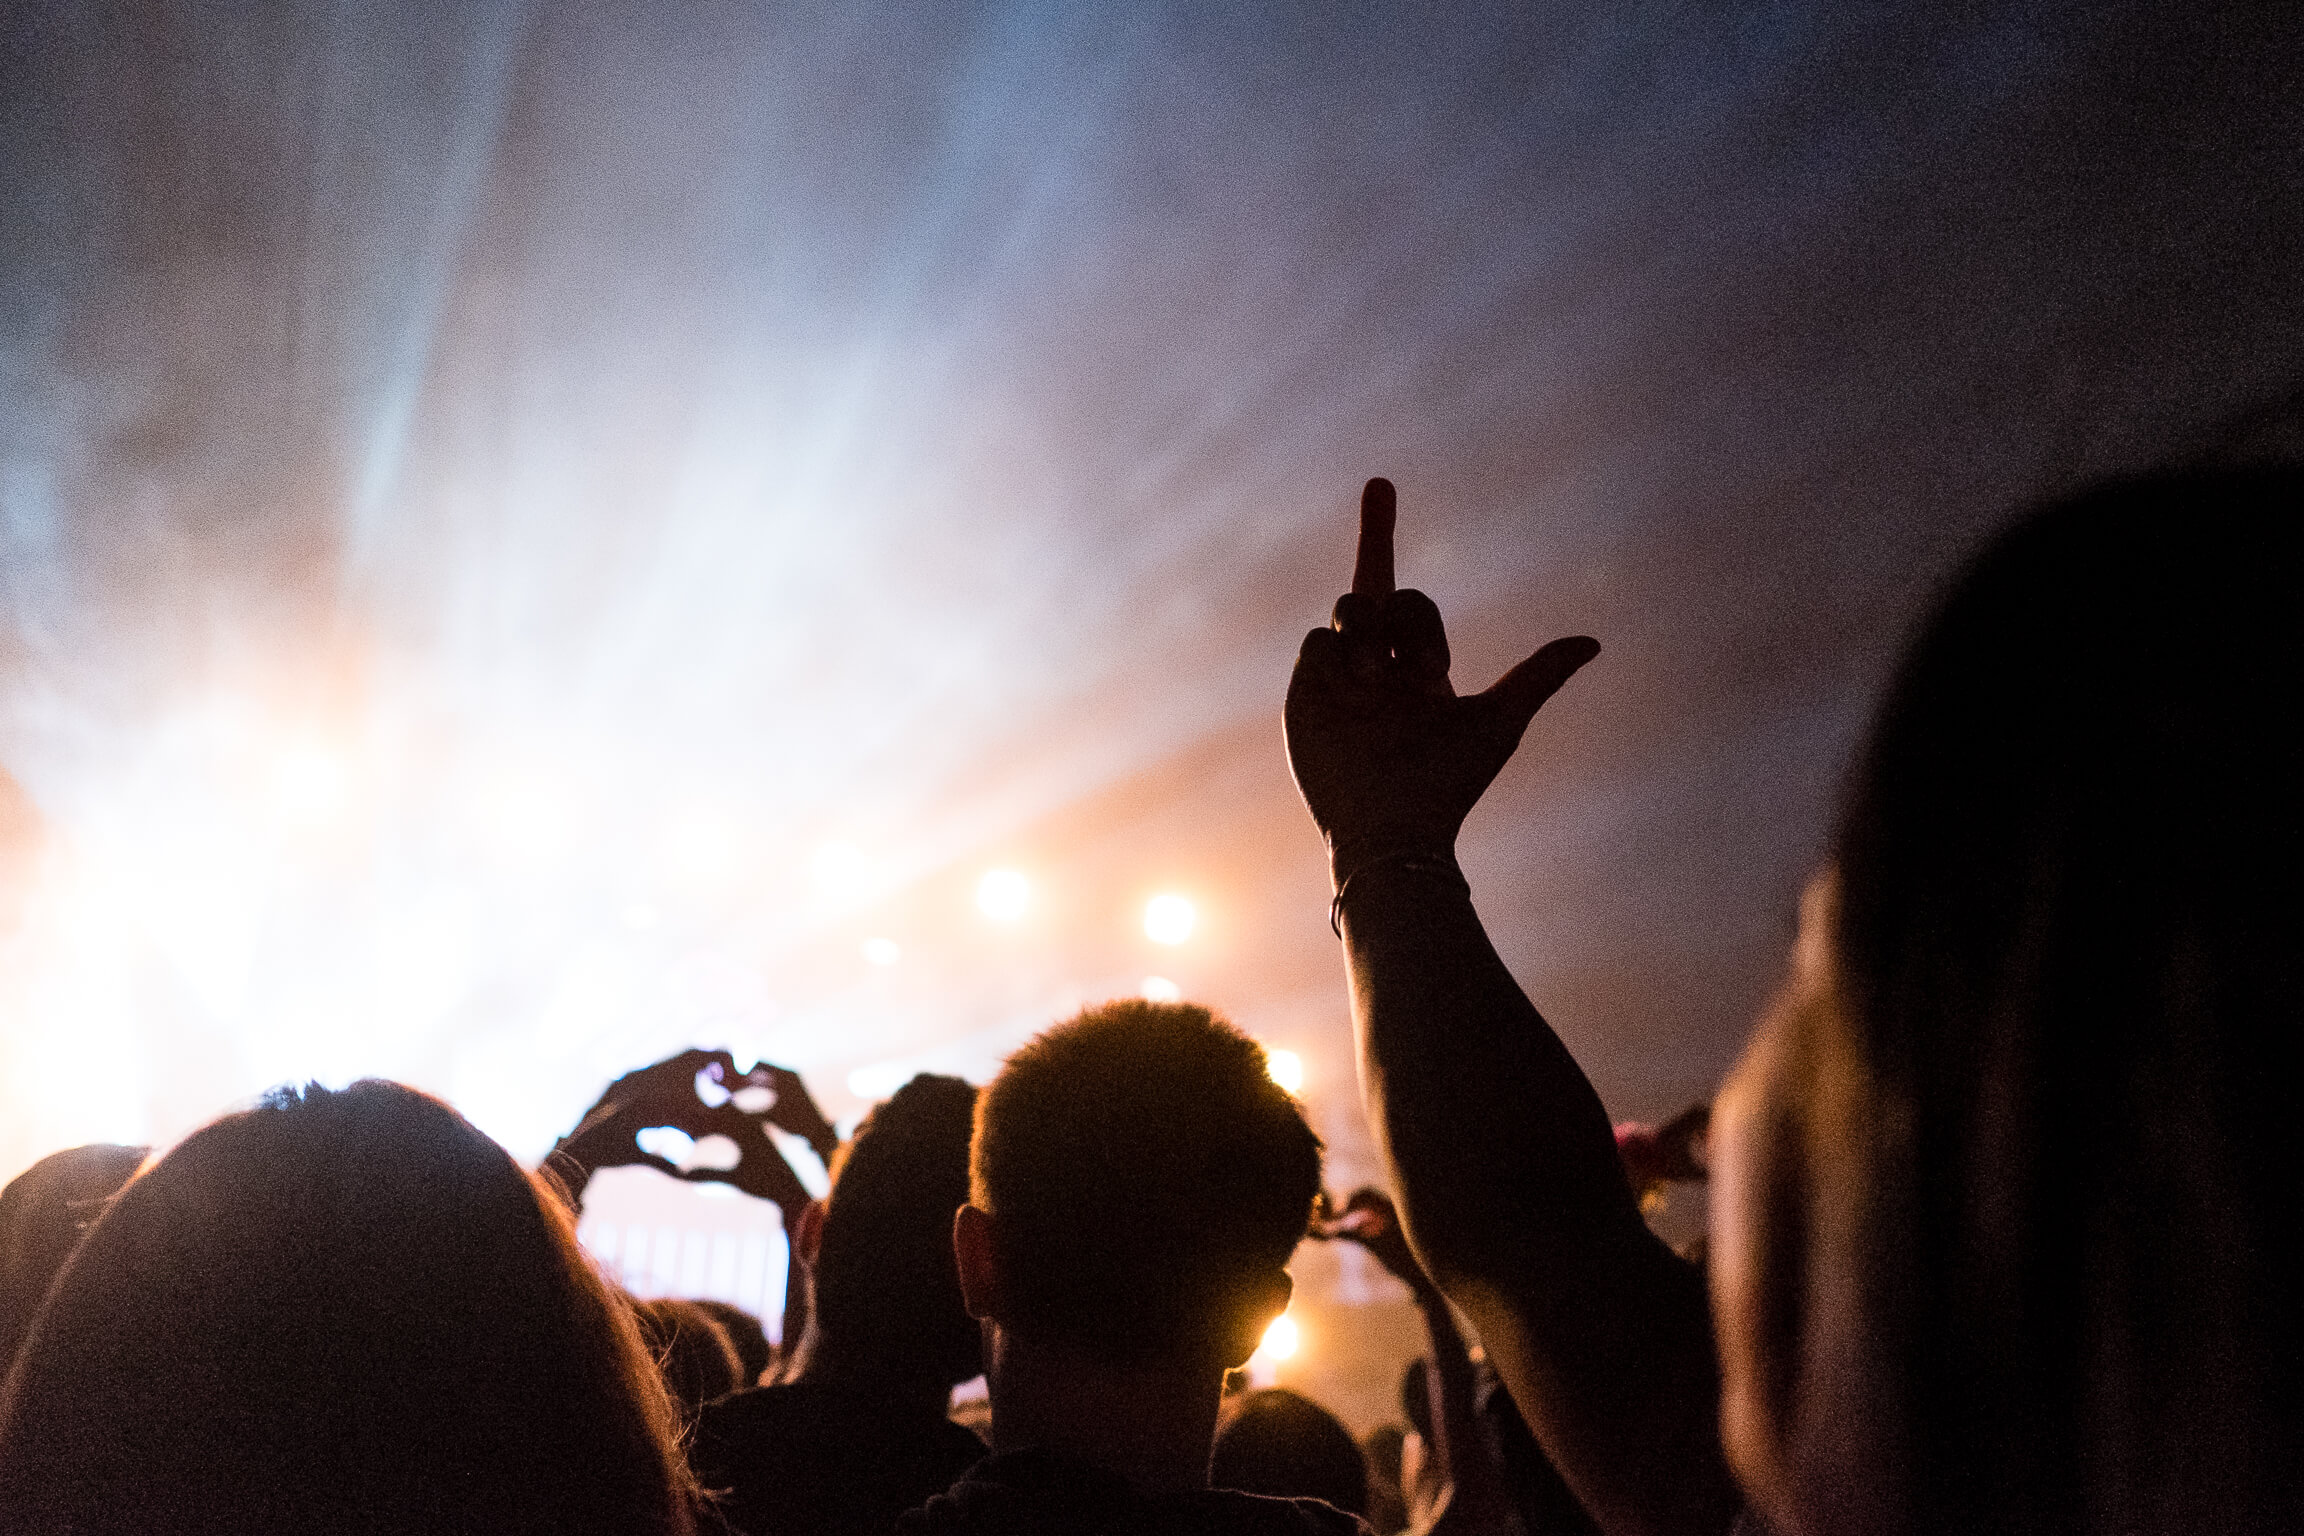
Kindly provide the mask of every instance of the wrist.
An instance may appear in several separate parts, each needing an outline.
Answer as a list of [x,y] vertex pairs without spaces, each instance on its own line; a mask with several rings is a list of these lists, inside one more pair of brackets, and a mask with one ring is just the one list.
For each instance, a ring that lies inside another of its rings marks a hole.
[[1327,839],[1332,886],[1340,886],[1358,871],[1378,863],[1414,859],[1431,859],[1454,863],[1454,833],[1446,828],[1405,824]]
[[1348,899],[1371,880],[1383,880],[1397,876],[1426,881],[1464,897],[1469,897],[1469,885],[1455,858],[1452,848],[1444,844],[1435,850],[1429,843],[1411,843],[1373,848],[1340,848],[1332,858],[1334,886],[1330,915],[1332,929],[1341,938],[1341,924]]

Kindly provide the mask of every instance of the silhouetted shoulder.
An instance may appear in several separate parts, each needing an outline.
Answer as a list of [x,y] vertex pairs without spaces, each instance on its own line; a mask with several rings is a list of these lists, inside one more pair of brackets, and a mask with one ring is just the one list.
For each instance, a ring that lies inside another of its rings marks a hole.
[[806,1383],[752,1388],[711,1403],[700,1417],[688,1454],[699,1483],[717,1494],[719,1511],[731,1526],[749,1536],[846,1536],[850,1532],[883,1532],[898,1514],[948,1486],[985,1453],[975,1433],[936,1412],[908,1411],[874,1398]]
[[897,1529],[906,1536],[1122,1536],[1366,1536],[1370,1529],[1358,1518],[1317,1500],[1273,1498],[1219,1489],[1155,1497],[1139,1495],[1114,1473],[1044,1451],[1024,1450],[991,1455],[943,1493],[902,1517]]

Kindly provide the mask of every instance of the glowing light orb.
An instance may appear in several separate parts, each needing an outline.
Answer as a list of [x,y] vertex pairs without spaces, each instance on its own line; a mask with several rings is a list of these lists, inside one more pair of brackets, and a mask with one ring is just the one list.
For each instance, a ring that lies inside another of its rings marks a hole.
[[1157,1003],[1174,1003],[1182,1001],[1183,989],[1175,982],[1160,976],[1146,976],[1141,985],[1141,994],[1146,1000]]
[[1266,1051],[1266,1070],[1271,1079],[1290,1093],[1299,1092],[1303,1081],[1303,1064],[1299,1054],[1283,1049],[1271,1049]]
[[1268,1326],[1257,1351],[1273,1361],[1290,1359],[1298,1352],[1301,1341],[1299,1326],[1290,1315],[1283,1313]]
[[979,881],[976,890],[976,905],[985,916],[999,922],[1013,922],[1022,918],[1030,903],[1030,883],[1020,871],[1002,868],[986,872]]
[[893,940],[883,937],[874,937],[864,941],[861,947],[862,956],[871,964],[880,967],[893,966],[901,957],[901,947]]
[[1189,939],[1196,925],[1197,913],[1193,903],[1182,895],[1162,894],[1150,899],[1145,909],[1143,921],[1144,932],[1149,939],[1165,945],[1180,945]]

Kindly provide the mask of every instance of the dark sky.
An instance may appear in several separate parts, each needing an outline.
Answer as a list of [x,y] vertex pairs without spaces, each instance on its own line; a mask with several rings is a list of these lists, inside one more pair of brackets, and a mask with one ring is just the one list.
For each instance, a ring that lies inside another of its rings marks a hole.
[[[1375,472],[1402,486],[1403,568],[1453,619],[1461,686],[1476,686],[1555,633],[1592,632],[1607,649],[1548,711],[1468,833],[1463,856],[1499,946],[1623,1115],[1659,1115],[1710,1089],[1766,991],[1865,705],[1925,595],[1975,539],[2028,499],[2197,446],[2304,381],[2304,24],[2291,6],[1825,4],[1527,5],[0,4],[0,755],[46,826],[13,852],[37,898],[0,957],[0,1174],[70,1139],[169,1134],[277,1077],[391,1072],[446,1092],[519,1150],[538,1152],[608,1074],[695,1037],[793,1061],[846,1113],[856,1068],[981,1070],[1062,1007],[1164,975],[1308,1059],[1307,1091],[1345,1181],[1366,1175],[1319,846],[1287,783],[1276,719],[1290,657],[1346,580],[1356,487]],[[1030,873],[1037,905],[1019,929],[988,928],[968,894],[995,863]],[[1200,934],[1165,952],[1134,929],[1144,896],[1167,888],[1201,903]]]

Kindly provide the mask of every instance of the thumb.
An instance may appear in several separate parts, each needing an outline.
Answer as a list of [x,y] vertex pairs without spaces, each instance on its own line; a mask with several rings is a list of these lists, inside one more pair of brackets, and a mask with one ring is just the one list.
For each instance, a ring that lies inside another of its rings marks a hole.
[[1578,635],[1552,641],[1505,674],[1481,696],[1516,739],[1544,703],[1601,650],[1598,640]]

